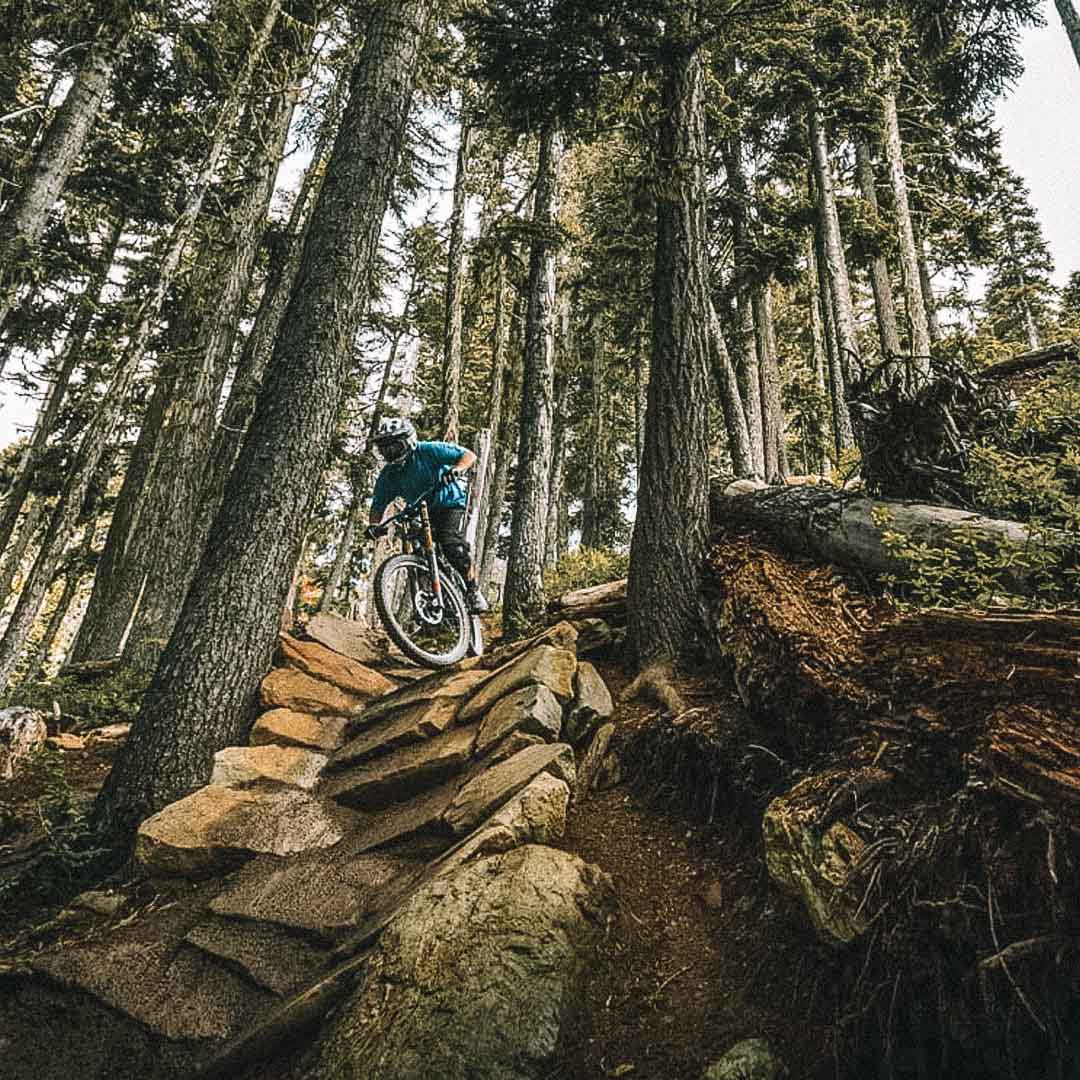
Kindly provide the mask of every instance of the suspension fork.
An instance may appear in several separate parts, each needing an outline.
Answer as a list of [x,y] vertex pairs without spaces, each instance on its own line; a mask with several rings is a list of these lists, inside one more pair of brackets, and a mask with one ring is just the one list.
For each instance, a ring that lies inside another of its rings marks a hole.
[[431,525],[428,504],[423,502],[420,509],[423,538],[423,546],[431,574],[434,594],[441,603],[441,579]]

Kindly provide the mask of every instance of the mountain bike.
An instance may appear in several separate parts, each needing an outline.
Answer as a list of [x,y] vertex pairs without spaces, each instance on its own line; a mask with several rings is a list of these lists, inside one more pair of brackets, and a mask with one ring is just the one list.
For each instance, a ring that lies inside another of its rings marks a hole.
[[480,617],[469,612],[466,600],[466,586],[460,574],[445,558],[432,533],[428,501],[441,485],[437,484],[378,527],[381,535],[393,525],[402,525],[402,552],[389,556],[379,567],[374,578],[374,599],[379,616],[392,640],[411,659],[424,666],[435,668],[450,666],[469,654],[480,656],[484,647]]

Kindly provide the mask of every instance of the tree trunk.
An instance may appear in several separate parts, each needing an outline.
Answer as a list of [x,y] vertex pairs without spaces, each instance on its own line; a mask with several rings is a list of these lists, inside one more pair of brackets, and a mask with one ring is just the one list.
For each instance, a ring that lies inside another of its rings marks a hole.
[[[827,386],[827,358],[818,284],[818,269],[813,236],[808,234],[806,242],[807,280],[814,380],[819,399],[824,407],[830,402]],[[824,476],[829,476],[829,461],[826,451],[829,434],[829,422],[826,408],[815,409],[806,426],[807,436],[813,441],[813,451],[807,463],[811,472]]]
[[757,353],[760,361],[761,381],[760,385],[762,428],[766,483],[781,483],[788,473],[784,435],[785,424],[780,395],[780,376],[773,320],[771,282],[767,282],[754,291],[752,299]]
[[646,409],[645,395],[647,384],[647,374],[644,370],[645,365],[644,352],[644,330],[640,327],[635,330],[634,345],[634,410],[635,432],[635,469],[639,472],[643,455],[644,435],[644,417]]
[[16,533],[13,544],[3,552],[4,559],[0,575],[0,611],[6,605],[11,593],[13,583],[21,568],[31,544],[36,538],[42,523],[45,510],[45,497],[33,498],[21,527]]
[[376,6],[369,23],[342,124],[311,219],[297,277],[254,414],[192,585],[131,733],[97,802],[96,819],[128,831],[144,817],[208,780],[215,751],[244,741],[254,692],[270,664],[283,609],[317,491],[311,481],[328,456],[358,326],[370,300],[371,269],[377,263],[381,227],[397,173],[430,6],[418,0]]
[[[141,521],[148,538],[134,544],[147,554],[145,583],[124,654],[140,670],[151,672],[170,635],[198,561],[191,556],[205,474],[213,441],[216,410],[232,356],[243,306],[298,93],[291,77],[286,88],[270,97],[265,109],[259,108],[249,137],[253,149],[241,162],[242,174],[248,178],[241,203],[222,234],[213,236],[214,253],[202,283],[193,282],[179,328],[195,343],[185,362],[162,427],[150,502],[168,511]],[[314,26],[294,36],[292,23],[289,28],[290,51],[285,61],[286,73],[298,78],[307,64]],[[282,61],[278,54],[267,58],[271,64]]]
[[51,211],[60,196],[89,136],[110,85],[114,68],[125,41],[132,17],[130,10],[114,25],[106,27],[101,37],[93,42],[37,151],[34,161],[16,196],[9,203],[0,222],[0,330],[11,312],[19,282],[24,279],[23,263],[33,257]]
[[325,165],[341,122],[341,92],[350,82],[354,64],[347,60],[332,92],[313,155],[292,208],[282,247],[271,253],[269,270],[253,325],[244,343],[226,402],[216,430],[204,476],[199,511],[189,547],[189,557],[193,565],[198,565],[212,523],[221,503],[229,476],[248,428],[258,394],[297,276],[310,221],[309,209],[321,189]]
[[228,141],[242,95],[246,91],[254,66],[263,53],[282,0],[272,0],[247,56],[243,70],[219,113],[202,166],[183,211],[171,230],[153,285],[134,319],[125,350],[118,361],[110,384],[92,420],[88,423],[43,540],[39,554],[0,644],[0,688],[6,686],[56,569],[102,457],[118,423],[148,341],[155,328],[167,292],[170,287]]
[[832,282],[826,266],[822,220],[820,215],[815,224],[816,269],[818,277],[821,308],[827,354],[829,395],[832,407],[834,443],[838,454],[855,445],[854,435],[846,399],[846,390],[837,329],[836,309],[832,289]]
[[485,504],[480,508],[474,552],[478,567],[482,566],[491,516],[491,505],[495,490],[495,476],[500,458],[505,455],[501,434],[502,426],[504,389],[507,379],[507,369],[505,357],[508,326],[506,315],[507,288],[506,273],[507,252],[501,248],[496,255],[493,323],[491,341],[492,356],[489,386],[489,410],[487,424],[492,440],[492,449],[484,468],[482,483]]
[[[877,255],[872,260],[870,273],[879,337],[883,358],[899,356],[901,348],[898,334],[896,314],[888,263],[884,255]],[[863,139],[858,139],[855,144],[858,182],[863,199],[868,207],[872,223],[877,224],[880,219],[874,172],[869,144]]]
[[468,122],[462,121],[454,180],[448,251],[448,260],[445,295],[442,385],[443,437],[452,443],[459,440],[460,415],[460,389],[462,370],[462,299],[465,276],[464,237],[466,199],[473,129]]
[[506,586],[503,605],[503,632],[510,638],[521,636],[539,617],[544,605],[543,582],[548,496],[549,466],[551,453],[555,339],[556,249],[553,236],[559,205],[558,173],[563,153],[563,134],[551,123],[541,132],[533,220],[536,230],[531,247],[516,485]]
[[1055,4],[1065,30],[1068,36],[1073,52],[1079,66],[1080,64],[1080,16],[1071,0],[1055,0]]
[[723,158],[731,195],[731,217],[738,345],[737,362],[738,383],[745,414],[754,467],[749,475],[762,478],[766,475],[766,458],[763,430],[760,360],[755,332],[750,289],[745,279],[749,269],[747,214],[749,190],[744,167],[741,137],[736,133],[722,143]]
[[605,436],[603,425],[603,370],[602,366],[603,348],[602,315],[596,314],[593,319],[593,337],[591,361],[591,404],[589,421],[587,427],[588,458],[582,503],[581,545],[586,548],[596,549],[602,546],[600,520],[601,471],[603,467],[603,447]]
[[927,319],[927,325],[931,343],[935,344],[941,341],[942,336],[938,315],[936,298],[933,289],[924,240],[920,233],[917,221],[913,220],[913,225],[919,270],[921,288]]
[[565,497],[565,470],[567,425],[566,414],[568,408],[570,380],[565,371],[556,374],[554,384],[554,411],[546,527],[545,554],[545,567],[555,567],[562,553],[560,546],[560,509]]
[[[101,303],[101,297],[118,248],[124,222],[118,220],[113,223],[104,242],[100,258],[80,298],[61,353],[59,366],[43,402],[29,443],[20,460],[17,471],[4,503],[0,526],[0,551],[7,551],[18,517],[31,487],[35,468],[47,441],[52,432],[72,374],[82,354],[83,345],[93,317]],[[0,593],[1,604],[7,593]]]
[[704,111],[704,63],[699,50],[670,41],[665,52],[659,138],[653,324],[644,446],[629,570],[630,617],[627,643],[639,664],[670,660],[683,653],[700,624],[700,586],[708,534],[709,396],[707,392],[710,354],[722,339],[708,289]]
[[898,118],[895,86],[890,85],[883,95],[883,107],[886,157],[888,162],[897,225],[905,300],[909,325],[912,360],[911,371],[916,379],[924,380],[930,377],[930,340],[914,238]]
[[809,129],[814,168],[818,215],[821,231],[822,250],[819,259],[829,284],[837,343],[837,357],[839,370],[844,373],[853,365],[860,366],[853,304],[836,203],[834,182],[825,127],[819,104],[815,95],[808,106]]

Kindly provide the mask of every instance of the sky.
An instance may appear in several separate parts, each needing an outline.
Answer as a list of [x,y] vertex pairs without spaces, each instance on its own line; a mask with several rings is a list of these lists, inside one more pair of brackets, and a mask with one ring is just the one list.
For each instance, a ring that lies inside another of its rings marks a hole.
[[[1063,285],[1071,272],[1080,271],[1080,70],[1053,4],[1045,4],[1046,27],[1026,30],[1022,44],[1025,72],[1012,92],[1001,100],[995,113],[1001,133],[1004,161],[1026,180],[1055,263],[1055,285]],[[37,407],[36,401],[18,397],[0,388],[0,448],[25,432],[33,422]],[[304,166],[302,161],[286,162],[283,179],[291,176]]]

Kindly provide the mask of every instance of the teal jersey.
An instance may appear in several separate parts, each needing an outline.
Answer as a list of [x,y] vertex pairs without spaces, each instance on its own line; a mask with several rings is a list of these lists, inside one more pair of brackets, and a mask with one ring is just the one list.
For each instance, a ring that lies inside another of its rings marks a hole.
[[[373,517],[380,518],[389,504],[399,497],[411,503],[421,496],[435,484],[446,467],[456,465],[465,452],[465,448],[447,441],[419,442],[403,463],[386,463],[376,480],[371,508]],[[440,487],[430,499],[430,504],[439,507],[464,508],[468,502],[464,485],[457,480]]]

